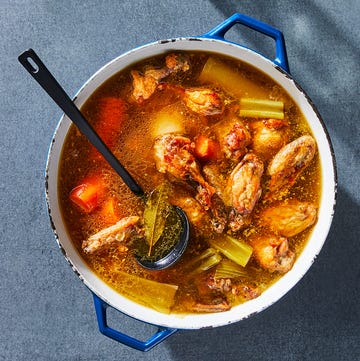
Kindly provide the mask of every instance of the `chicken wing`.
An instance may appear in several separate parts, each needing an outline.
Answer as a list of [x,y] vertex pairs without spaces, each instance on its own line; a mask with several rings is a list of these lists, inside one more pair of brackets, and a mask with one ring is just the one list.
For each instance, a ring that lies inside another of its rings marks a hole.
[[270,236],[262,236],[254,237],[250,242],[253,248],[254,256],[259,265],[264,268],[272,272],[276,271],[282,273],[286,273],[291,269],[295,259],[295,254],[289,248],[288,242],[286,238],[282,237],[269,235]]
[[267,171],[271,178],[270,177],[269,189],[271,194],[290,187],[293,185],[298,177],[302,172],[310,163],[314,157],[316,150],[316,142],[310,135],[305,135],[298,138],[281,148],[271,161],[267,169]]
[[190,88],[185,90],[183,99],[187,107],[196,113],[203,115],[215,115],[222,114],[224,110],[224,105],[221,98],[218,93],[213,90],[205,88]]
[[187,71],[190,67],[186,56],[178,54],[173,53],[166,56],[165,61],[166,65],[161,68],[147,68],[142,72],[135,70],[131,70],[131,75],[133,79],[133,91],[132,95],[136,102],[140,103],[149,98],[155,91],[160,81],[168,76],[173,73],[181,71]]
[[164,90],[166,89],[171,90],[179,96],[183,101],[187,108],[196,113],[200,115],[208,116],[209,115],[218,115],[223,113],[224,109],[224,104],[219,94],[215,91],[209,88],[200,87],[190,88],[185,88],[181,86],[168,83],[163,83],[158,86],[158,90]]
[[241,161],[233,170],[228,181],[227,190],[231,204],[237,212],[244,215],[251,213],[262,192],[261,185],[261,179],[264,169],[262,161],[253,153],[246,154]]
[[253,132],[252,143],[252,148],[255,153],[259,155],[262,159],[267,160],[274,156],[289,140],[289,127],[287,122],[283,120],[275,119],[265,119],[267,120],[262,120],[251,122],[251,128]]
[[82,244],[83,252],[91,254],[100,251],[114,243],[120,243],[125,241],[139,221],[141,219],[137,216],[129,216],[122,219],[115,224],[102,230],[95,234],[91,236],[86,240]]
[[205,181],[202,175],[193,153],[194,147],[194,143],[187,138],[183,136],[171,134],[166,134],[155,139],[154,149],[156,166],[159,172],[168,173],[177,178],[183,180],[188,180],[196,182],[197,186],[197,200],[203,205],[205,209],[209,209],[211,206],[211,198],[215,192],[215,188]]
[[236,163],[247,153],[247,148],[251,143],[251,136],[249,132],[245,126],[241,122],[236,122],[225,136],[224,136],[222,144],[223,144],[223,150],[227,158],[231,160]]
[[286,237],[291,237],[303,231],[312,225],[313,225],[317,217],[317,210],[315,206],[308,202],[303,202],[296,200],[291,200],[289,201],[271,206],[262,211],[260,216],[264,223],[277,233]]
[[240,163],[233,170],[228,181],[226,192],[228,202],[234,208],[230,214],[230,226],[233,231],[238,231],[245,223],[246,225],[245,219],[253,210],[262,193],[261,182],[261,178],[263,174],[264,168],[263,162],[253,153],[247,153]]

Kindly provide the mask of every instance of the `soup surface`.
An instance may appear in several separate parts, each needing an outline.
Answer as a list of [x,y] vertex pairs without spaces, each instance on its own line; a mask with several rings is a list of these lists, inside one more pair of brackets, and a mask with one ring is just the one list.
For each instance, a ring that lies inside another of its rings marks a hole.
[[[147,59],[119,72],[103,84],[86,102],[81,110],[105,142],[144,190],[147,197],[140,198],[132,193],[102,157],[75,127],[71,127],[64,146],[60,165],[59,190],[62,213],[71,238],[78,251],[94,272],[119,293],[137,302],[162,312],[188,313],[225,311],[238,304],[257,297],[276,280],[290,270],[305,244],[316,221],[321,179],[316,143],[301,112],[285,91],[265,74],[238,60],[212,53],[194,52],[178,52]],[[181,260],[169,268],[158,271],[147,270],[138,264],[135,256],[153,260],[165,255],[179,230],[170,212],[169,204],[179,205],[187,214],[191,224],[190,243]]]

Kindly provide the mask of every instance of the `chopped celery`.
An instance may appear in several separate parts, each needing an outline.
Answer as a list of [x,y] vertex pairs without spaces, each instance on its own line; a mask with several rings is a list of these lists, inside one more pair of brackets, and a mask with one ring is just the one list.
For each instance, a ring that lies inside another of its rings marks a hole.
[[244,268],[240,266],[234,262],[228,259],[223,259],[218,265],[216,269],[215,275],[215,279],[228,278],[244,277],[248,277],[248,275]]
[[198,273],[208,270],[216,265],[220,262],[222,258],[220,254],[216,250],[212,248],[208,248],[202,253],[198,256],[191,260],[186,266],[189,271],[189,273],[191,276]]
[[224,237],[220,237],[210,240],[209,242],[211,246],[219,251],[228,258],[241,266],[245,267],[249,260],[252,254],[253,250],[251,246],[247,244],[228,235]]
[[276,101],[265,99],[242,98],[240,101],[240,108],[239,115],[243,117],[265,118],[284,119],[284,110],[283,112],[284,104],[282,101]]
[[238,114],[242,117],[256,118],[279,119],[281,120],[284,119],[284,113],[282,112],[273,111],[257,110],[253,110],[241,109]]
[[208,270],[216,265],[220,262],[222,258],[220,254],[219,253],[215,253],[215,254],[205,259],[193,272],[194,273],[200,273]]
[[161,283],[133,275],[120,271],[117,272],[121,280],[118,289],[122,294],[139,303],[163,313],[169,313],[174,303],[175,294],[179,286],[169,284]]
[[265,99],[249,98],[242,98],[240,101],[240,105],[245,108],[248,109],[256,108],[261,109],[275,110],[282,111],[285,104],[281,101],[277,101]]
[[199,80],[204,83],[212,83],[218,85],[234,96],[240,98],[241,96],[254,97],[254,96],[261,97],[265,97],[269,94],[264,88],[247,78],[245,71],[241,72],[234,69],[225,63],[213,57],[209,57],[200,73]]

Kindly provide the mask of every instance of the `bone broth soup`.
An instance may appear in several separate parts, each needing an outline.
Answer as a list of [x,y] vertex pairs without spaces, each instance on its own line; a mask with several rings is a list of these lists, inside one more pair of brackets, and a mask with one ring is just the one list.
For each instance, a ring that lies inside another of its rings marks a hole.
[[[183,51],[165,54],[139,62],[113,76],[92,94],[82,108],[83,113],[107,145],[145,191],[146,200],[133,194],[97,151],[75,127],[71,127],[64,146],[60,165],[59,190],[62,213],[70,236],[79,253],[94,272],[117,292],[138,303],[164,313],[201,313],[226,311],[239,304],[255,298],[291,269],[308,239],[316,221],[320,198],[320,169],[316,142],[299,108],[282,88],[263,73],[243,62],[213,53]],[[179,230],[172,224],[169,204],[177,205],[185,211],[190,221],[190,240],[184,255],[175,265],[159,271],[147,270],[138,263],[136,257],[155,260],[169,251],[171,240],[177,238]]]

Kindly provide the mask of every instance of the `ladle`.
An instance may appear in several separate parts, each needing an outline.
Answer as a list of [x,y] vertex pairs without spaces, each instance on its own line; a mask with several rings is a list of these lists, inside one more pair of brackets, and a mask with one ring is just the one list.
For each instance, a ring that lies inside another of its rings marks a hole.
[[[96,149],[101,153],[104,158],[119,175],[132,192],[139,196],[146,196],[141,187],[138,185],[130,174],[109,149],[70,98],[54,77],[40,59],[33,49],[28,49],[18,56],[18,60],[47,93],[64,112],[68,117],[89,140]],[[173,206],[181,221],[182,229],[179,239],[172,250],[167,255],[160,259],[155,261],[147,261],[136,259],[145,268],[153,270],[158,270],[166,268],[172,265],[178,261],[186,249],[189,238],[189,221],[184,211],[179,207]]]

